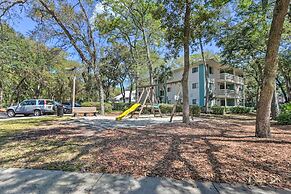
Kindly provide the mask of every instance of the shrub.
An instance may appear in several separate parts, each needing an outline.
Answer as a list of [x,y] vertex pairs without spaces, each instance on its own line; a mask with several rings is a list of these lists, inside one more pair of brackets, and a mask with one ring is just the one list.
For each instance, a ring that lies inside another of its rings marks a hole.
[[[81,106],[86,107],[96,107],[99,112],[101,108],[100,109],[101,105],[100,107],[100,102],[83,102],[81,105]],[[103,108],[105,108],[105,112],[112,112],[112,105],[109,103],[105,103],[105,107]]]
[[182,104],[178,104],[176,108],[176,112],[183,112],[183,105]]
[[81,103],[81,106],[84,107],[97,107],[97,102],[85,102]]
[[224,115],[226,111],[226,108],[222,106],[215,106],[211,107],[211,109],[213,114]]
[[287,103],[280,105],[280,109],[282,113],[291,112],[291,102],[290,102],[288,103]]
[[191,105],[190,107],[191,115],[194,116],[200,116],[201,110],[201,108],[197,105]]
[[151,114],[151,107],[146,107],[146,105],[143,109],[142,115],[143,114]]
[[289,103],[291,102],[280,105],[280,108],[281,112],[277,118],[275,119],[277,120],[279,124],[286,125],[291,125],[291,103]]
[[112,108],[113,110],[120,111],[124,111],[128,109],[131,105],[132,104],[128,103],[119,102],[117,103],[113,103]]
[[235,107],[230,107],[229,109],[231,113],[240,114],[250,113],[251,109],[250,107],[237,106]]
[[280,114],[279,115],[276,119],[277,120],[279,124],[286,125],[291,125],[291,111],[287,111],[289,112],[283,112]]
[[174,105],[172,104],[160,104],[160,109],[163,115],[164,114],[171,114],[172,110]]

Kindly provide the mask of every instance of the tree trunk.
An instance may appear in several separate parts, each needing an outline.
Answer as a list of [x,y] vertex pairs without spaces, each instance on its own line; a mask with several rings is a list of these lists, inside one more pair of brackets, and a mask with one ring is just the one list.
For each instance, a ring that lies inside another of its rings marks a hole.
[[289,102],[288,101],[288,97],[286,92],[281,82],[277,77],[276,79],[277,85],[278,85],[283,95],[285,103]]
[[190,44],[189,46],[190,38],[190,21],[191,9],[191,5],[190,0],[185,0],[186,8],[184,20],[184,27],[183,31],[184,35],[183,41],[184,53],[184,67],[182,80],[183,98],[183,123],[190,123],[189,112],[189,97],[188,84],[188,80],[190,61]]
[[273,18],[270,31],[269,36],[267,47],[267,51],[265,59],[265,65],[263,77],[263,81],[262,88],[260,94],[260,98],[258,106],[257,114],[256,119],[256,136],[262,138],[271,137],[270,126],[270,116],[272,96],[274,91],[274,85],[278,67],[277,57],[283,26],[284,20],[287,13],[288,7],[291,0],[277,0],[274,9],[273,14]]
[[136,74],[135,83],[135,100],[137,103],[138,100],[138,96],[139,98],[138,93],[138,77]]
[[277,95],[276,89],[275,88],[273,95],[271,105],[271,115],[272,119],[276,119],[276,118],[279,114],[280,113]]
[[120,86],[122,97],[123,103],[125,103],[125,91],[124,86],[122,82],[120,82]]
[[259,98],[260,91],[260,87],[258,84],[256,92],[256,99],[255,104],[256,110],[258,110]]
[[23,78],[22,78],[16,87],[11,96],[9,101],[11,105],[12,103],[13,105],[14,100],[13,99],[14,95],[17,94],[16,101],[18,102],[20,91],[20,87],[23,83],[25,81],[26,77],[25,77]]
[[166,105],[167,101],[167,84],[165,83],[163,84],[164,94],[164,102]]
[[[142,31],[143,39],[146,49],[146,54],[148,66],[149,73],[149,77],[150,85],[154,85],[153,84],[152,67],[152,63],[151,58],[150,49],[148,41],[148,38],[144,29],[144,27]],[[152,102],[153,104],[154,102],[154,90],[153,86],[151,86],[150,89],[150,98]],[[154,113],[154,110],[152,106],[152,113]]]
[[209,72],[208,65],[207,65],[205,57],[204,52],[202,41],[202,40],[200,37],[199,40],[200,47],[203,63],[205,67],[205,82],[206,90],[205,105],[205,112],[208,113],[209,111],[208,107],[209,103]]
[[287,94],[288,101],[286,102],[290,102],[291,100],[291,78],[287,76],[284,76],[286,86]]
[[104,90],[102,80],[100,75],[94,75],[96,76],[96,80],[99,86],[99,91],[100,107],[100,113],[101,115],[105,115],[105,109]]
[[133,81],[131,78],[130,82],[130,86],[129,97],[129,104],[131,104],[131,100],[133,88]]

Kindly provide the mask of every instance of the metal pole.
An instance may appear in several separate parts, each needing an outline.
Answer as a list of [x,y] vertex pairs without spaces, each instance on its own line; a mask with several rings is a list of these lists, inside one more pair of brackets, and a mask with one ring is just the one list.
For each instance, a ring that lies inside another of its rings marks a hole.
[[72,113],[74,113],[75,103],[75,94],[76,90],[75,92],[76,88],[76,76],[74,76],[73,79],[73,86],[72,101]]
[[3,91],[1,87],[0,90],[0,108],[3,108]]

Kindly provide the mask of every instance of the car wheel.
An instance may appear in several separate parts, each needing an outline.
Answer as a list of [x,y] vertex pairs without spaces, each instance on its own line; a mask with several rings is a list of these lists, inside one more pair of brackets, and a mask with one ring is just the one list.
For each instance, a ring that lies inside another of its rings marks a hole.
[[14,117],[15,116],[15,112],[12,110],[8,110],[7,113],[8,117]]
[[39,110],[35,110],[34,112],[34,116],[41,116],[41,111]]

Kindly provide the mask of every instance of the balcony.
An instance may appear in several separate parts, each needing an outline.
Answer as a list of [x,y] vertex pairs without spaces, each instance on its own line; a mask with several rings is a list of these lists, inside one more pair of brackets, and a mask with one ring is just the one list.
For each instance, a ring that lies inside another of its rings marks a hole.
[[241,77],[237,76],[227,73],[221,73],[220,75],[220,79],[221,81],[225,81],[239,84],[244,84],[244,79]]
[[238,91],[227,89],[217,89],[219,90],[215,90],[215,95],[216,97],[225,98],[242,98],[243,96],[243,92],[241,91],[238,92]]

